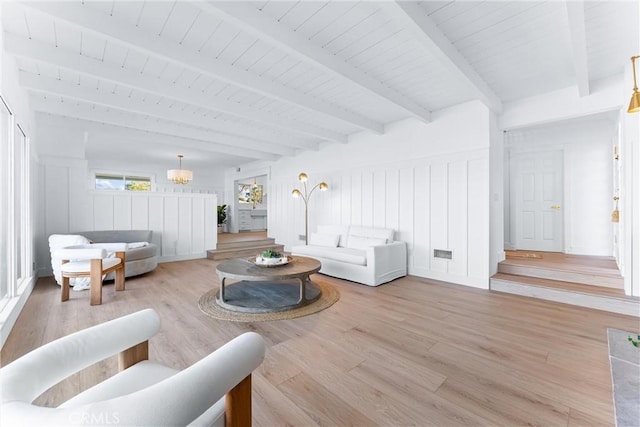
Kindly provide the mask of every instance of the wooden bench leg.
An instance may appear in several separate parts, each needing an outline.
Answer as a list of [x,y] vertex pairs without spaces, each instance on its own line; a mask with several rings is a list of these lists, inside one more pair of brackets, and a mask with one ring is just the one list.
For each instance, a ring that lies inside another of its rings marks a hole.
[[61,293],[61,301],[63,302],[68,300],[69,299],[70,289],[70,280],[67,276],[66,278],[63,274],[62,278]]
[[90,284],[90,305],[102,305],[102,259],[91,259]]
[[125,256],[124,252],[117,252],[116,254],[119,259],[120,257],[122,266],[115,270],[115,287],[116,291],[125,291]]
[[225,425],[228,427],[250,427],[252,423],[251,380],[251,374],[250,374],[245,378],[226,394]]

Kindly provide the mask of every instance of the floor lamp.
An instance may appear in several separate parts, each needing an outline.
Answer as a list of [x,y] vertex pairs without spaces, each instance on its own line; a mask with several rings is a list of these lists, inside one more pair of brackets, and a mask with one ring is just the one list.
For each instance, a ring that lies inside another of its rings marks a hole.
[[304,192],[302,192],[298,189],[294,189],[292,192],[292,196],[295,198],[302,198],[304,202],[305,206],[305,245],[308,245],[308,205],[309,199],[314,190],[317,188],[321,191],[326,191],[328,188],[328,184],[324,182],[317,184],[307,193],[307,183],[308,177],[306,173],[303,172],[298,175],[298,180],[303,183],[303,188]]

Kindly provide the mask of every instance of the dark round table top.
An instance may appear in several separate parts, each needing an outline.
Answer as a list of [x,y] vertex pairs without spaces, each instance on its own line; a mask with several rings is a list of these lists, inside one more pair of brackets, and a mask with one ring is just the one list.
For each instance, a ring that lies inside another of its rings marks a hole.
[[318,272],[321,267],[321,263],[317,259],[300,256],[291,257],[291,261],[287,264],[273,267],[258,266],[247,259],[233,259],[222,262],[217,266],[216,270],[220,277],[242,280],[283,280],[303,277]]

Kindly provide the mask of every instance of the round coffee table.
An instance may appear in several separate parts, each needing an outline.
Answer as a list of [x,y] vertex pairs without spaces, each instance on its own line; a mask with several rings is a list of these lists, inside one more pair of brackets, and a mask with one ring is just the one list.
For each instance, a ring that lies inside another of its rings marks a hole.
[[[293,256],[288,264],[272,267],[259,266],[246,259],[234,259],[222,262],[217,266],[216,270],[220,279],[220,289],[216,296],[216,302],[223,308],[234,311],[257,313],[274,312],[288,310],[306,305],[321,297],[321,289],[309,279],[310,275],[319,271],[321,267],[320,261],[309,257]],[[230,285],[226,285],[226,279],[234,279],[239,281]]]

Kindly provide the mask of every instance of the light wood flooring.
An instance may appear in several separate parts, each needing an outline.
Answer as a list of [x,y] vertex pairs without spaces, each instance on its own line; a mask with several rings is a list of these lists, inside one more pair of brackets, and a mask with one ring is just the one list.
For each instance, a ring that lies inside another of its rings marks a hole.
[[[3,365],[47,342],[74,331],[150,306],[158,311],[162,320],[160,333],[150,340],[150,358],[176,368],[185,368],[243,331],[257,331],[269,343],[266,359],[253,378],[253,421],[256,426],[372,425],[495,426],[585,426],[614,424],[606,329],[610,327],[639,332],[638,318],[545,301],[408,277],[374,288],[314,274],[312,278],[329,282],[341,291],[340,301],[318,314],[291,320],[260,323],[233,323],[211,319],[200,312],[196,304],[201,295],[217,284],[214,261],[205,259],[161,264],[155,271],[126,281],[127,291],[115,293],[111,283],[104,288],[103,305],[90,307],[87,292],[72,292],[70,301],[59,302],[59,287],[49,278],[39,280],[1,353]],[[115,357],[82,371],[42,395],[35,403],[53,407],[116,371]]]

